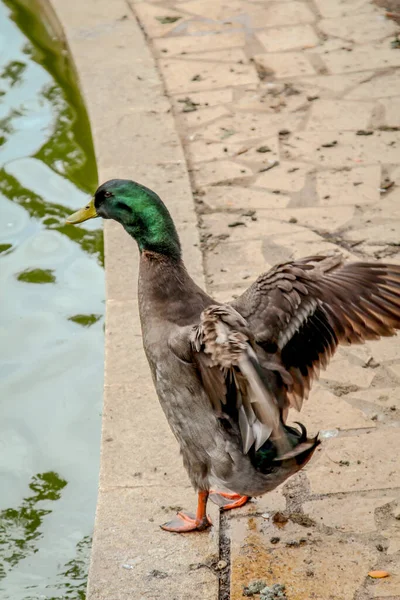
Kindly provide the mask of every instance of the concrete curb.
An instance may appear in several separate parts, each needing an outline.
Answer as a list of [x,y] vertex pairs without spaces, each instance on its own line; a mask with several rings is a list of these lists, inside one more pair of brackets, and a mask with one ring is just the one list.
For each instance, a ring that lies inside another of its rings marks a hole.
[[[180,461],[178,449],[157,401],[142,348],[136,297],[138,254],[134,243],[116,223],[107,223],[105,229],[106,287],[106,343],[105,384],[99,491],[87,599],[168,598],[215,599],[218,593],[217,578],[210,568],[197,568],[215,563],[219,558],[218,511],[210,511],[215,527],[206,535],[178,536],[165,533],[158,528],[179,505],[195,509],[195,497]],[[196,215],[183,151],[176,131],[171,109],[145,38],[133,14],[122,0],[93,0],[79,1],[50,0],[59,24],[47,6],[45,13],[57,32],[62,28],[74,61],[89,114],[97,159],[100,182],[112,178],[131,178],[147,185],[157,191],[171,210],[181,236],[187,268],[200,284],[204,283]]]

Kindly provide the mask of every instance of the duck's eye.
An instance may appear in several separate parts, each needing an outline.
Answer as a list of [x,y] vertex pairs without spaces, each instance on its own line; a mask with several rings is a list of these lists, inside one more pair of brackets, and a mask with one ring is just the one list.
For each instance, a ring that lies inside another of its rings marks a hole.
[[104,193],[104,197],[108,197],[107,198],[112,196],[112,193],[109,191],[105,191]]

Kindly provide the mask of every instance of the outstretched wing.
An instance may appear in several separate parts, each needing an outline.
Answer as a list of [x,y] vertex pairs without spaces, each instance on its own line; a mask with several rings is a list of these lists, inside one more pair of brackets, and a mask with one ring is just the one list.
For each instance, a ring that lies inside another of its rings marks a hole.
[[293,382],[289,389],[287,397],[291,405],[300,410],[304,398],[307,398],[313,379],[318,377],[320,368],[325,368],[339,344],[358,344],[385,336],[393,336],[400,327],[400,266],[388,264],[358,262],[345,264],[341,255],[328,257],[316,256],[279,265],[259,277],[253,285],[231,304],[245,319],[254,336],[255,340],[266,352],[280,356],[283,366],[291,375]]
[[257,451],[265,441],[271,437],[278,449],[279,454],[282,455],[291,449],[281,424],[278,405],[263,375],[255,352],[252,346],[248,325],[241,315],[229,305],[211,305],[202,312],[199,324],[192,331],[190,337],[193,360],[197,364],[204,387],[217,413],[233,416],[238,423],[243,443],[243,449],[246,454],[254,444]]

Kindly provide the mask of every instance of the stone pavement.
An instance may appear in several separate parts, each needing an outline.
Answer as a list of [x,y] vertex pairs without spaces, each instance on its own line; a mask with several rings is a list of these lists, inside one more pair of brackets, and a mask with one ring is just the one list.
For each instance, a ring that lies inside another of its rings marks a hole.
[[[400,261],[400,46],[397,23],[369,0],[252,1],[248,0],[124,1],[91,0],[85,3],[52,0],[66,31],[88,104],[101,178],[130,176],[156,189],[171,207],[184,241],[186,262],[200,283],[202,278],[196,223],[182,151],[183,146],[197,211],[207,289],[220,301],[239,293],[261,272],[278,261],[338,249],[351,259]],[[253,578],[286,585],[287,600],[359,600],[400,598],[400,400],[400,348],[398,338],[340,351],[305,405],[301,417],[312,433],[322,429],[323,445],[306,470],[276,491],[230,514],[212,517],[216,526],[210,533],[168,537],[156,527],[173,505],[193,502],[175,445],[156,403],[141,351],[133,279],[137,270],[129,241],[112,225],[106,231],[108,293],[106,386],[99,501],[88,600],[142,598],[239,600],[245,587]],[[372,569],[386,569],[391,577],[374,581],[366,575]],[[154,67],[154,58],[165,83],[165,97]],[[396,1],[390,0],[390,10],[396,13]],[[146,36],[146,47],[135,18]]]
[[[208,291],[221,301],[240,293],[262,271],[279,261],[338,249],[351,259],[400,261],[400,42],[396,41],[399,25],[368,0],[330,0],[269,2],[238,0],[190,0],[181,2],[134,2],[130,3],[149,40],[171,100],[188,163],[198,213]],[[305,406],[302,418],[312,432],[323,430],[324,445],[307,470],[275,492],[223,519],[221,525],[230,539],[230,599],[241,599],[244,586],[254,577],[285,584],[289,600],[400,598],[400,520],[400,417],[400,340],[391,339],[339,353]],[[373,568],[387,569],[391,577],[375,582],[366,575]],[[274,512],[280,511],[282,523],[274,523]]]

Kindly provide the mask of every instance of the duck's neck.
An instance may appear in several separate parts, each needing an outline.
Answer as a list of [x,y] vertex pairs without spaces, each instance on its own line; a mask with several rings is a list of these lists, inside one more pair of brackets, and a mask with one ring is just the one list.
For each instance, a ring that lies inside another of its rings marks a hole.
[[194,317],[199,316],[202,310],[213,301],[193,280],[188,273],[181,259],[175,260],[169,256],[147,250],[141,251],[139,278],[139,303],[142,316],[147,315],[153,318],[170,320],[182,325],[192,323]]
[[146,252],[161,256],[173,262],[181,262],[181,248],[179,238],[173,221],[167,209],[160,199],[157,196],[157,202],[148,203],[142,208],[141,212],[136,213],[133,222],[126,221],[122,223],[127,232],[135,239],[141,252]]

